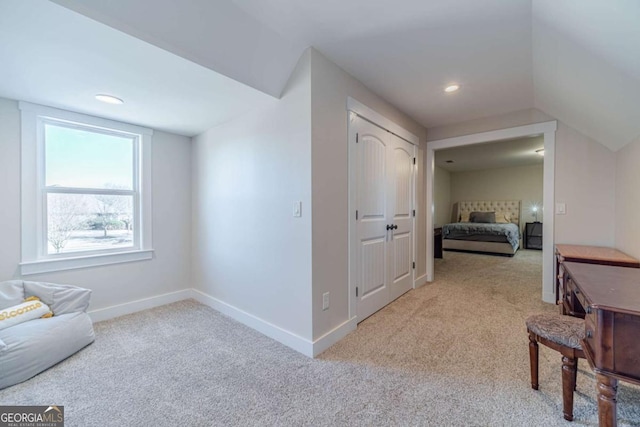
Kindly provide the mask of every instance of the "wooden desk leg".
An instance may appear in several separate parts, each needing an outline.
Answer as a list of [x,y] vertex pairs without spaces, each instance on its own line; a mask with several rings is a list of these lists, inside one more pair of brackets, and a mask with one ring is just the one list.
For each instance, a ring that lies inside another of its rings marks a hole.
[[531,385],[534,390],[539,390],[538,375],[538,371],[539,361],[538,363],[539,352],[537,340],[535,335],[531,332],[529,332],[529,349],[530,359],[531,381]]
[[617,386],[618,380],[603,374],[597,373],[596,376],[597,384],[598,402],[599,424],[600,427],[617,427]]
[[563,402],[563,408],[564,418],[569,421],[573,421],[573,395],[575,387],[575,382],[577,366],[575,358],[564,356],[562,358],[563,365],[562,368]]

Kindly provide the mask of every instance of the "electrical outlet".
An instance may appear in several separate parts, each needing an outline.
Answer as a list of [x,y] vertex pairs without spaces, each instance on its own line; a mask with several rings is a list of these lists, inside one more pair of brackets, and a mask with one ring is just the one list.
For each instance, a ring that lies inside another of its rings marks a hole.
[[329,308],[329,292],[327,292],[323,294],[323,301],[322,310],[328,310]]

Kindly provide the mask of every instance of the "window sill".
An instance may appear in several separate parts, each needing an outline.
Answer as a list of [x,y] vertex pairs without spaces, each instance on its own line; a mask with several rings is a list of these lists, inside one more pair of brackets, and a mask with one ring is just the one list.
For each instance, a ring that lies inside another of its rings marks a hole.
[[22,276],[50,272],[93,267],[123,263],[152,259],[153,255],[153,248],[148,250],[139,250],[115,253],[83,256],[55,259],[49,259],[34,261],[24,262],[20,264],[21,272]]

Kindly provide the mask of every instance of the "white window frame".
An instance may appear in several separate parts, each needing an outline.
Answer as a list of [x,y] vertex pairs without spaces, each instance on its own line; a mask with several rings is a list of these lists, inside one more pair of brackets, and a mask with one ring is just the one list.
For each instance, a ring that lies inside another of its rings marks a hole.
[[[22,247],[21,274],[26,275],[65,270],[91,267],[150,259],[153,255],[152,242],[151,157],[151,140],[154,132],[150,129],[87,115],[29,103],[20,101],[22,141],[21,161],[22,169]],[[86,191],[74,188],[65,188],[47,189],[45,183],[45,162],[44,129],[45,124],[51,124],[108,134],[132,137],[134,141],[133,190],[108,190],[90,189]],[[48,254],[46,198],[48,193],[67,194],[111,194],[132,195],[134,207],[134,238],[133,247],[103,250],[94,250],[54,254]]]

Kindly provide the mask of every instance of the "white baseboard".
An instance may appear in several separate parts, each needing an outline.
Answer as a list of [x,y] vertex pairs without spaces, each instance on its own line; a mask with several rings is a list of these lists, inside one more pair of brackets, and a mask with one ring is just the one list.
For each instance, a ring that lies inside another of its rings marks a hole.
[[352,319],[346,321],[321,337],[313,342],[313,357],[318,355],[342,339],[357,328],[357,318],[353,317]]
[[308,340],[283,329],[229,304],[219,300],[196,289],[192,289],[192,297],[196,300],[202,303],[267,336],[307,356],[314,357],[314,343]]
[[233,306],[195,289],[182,290],[100,309],[90,311],[89,314],[93,322],[98,322],[187,299],[192,298],[273,339],[309,357],[315,357],[356,329],[357,325],[357,317],[346,321],[321,337],[312,342]]
[[542,298],[544,302],[555,304],[556,303],[555,294],[552,292],[543,292],[543,296]]
[[315,357],[343,338],[349,333],[355,330],[357,326],[357,320],[355,317],[343,323],[313,342],[292,333],[268,322],[198,290],[193,289],[193,298],[198,301],[271,338],[309,357]]
[[417,288],[418,288],[426,284],[427,282],[427,275],[426,273],[421,276],[416,278],[414,281],[414,289]]
[[97,322],[114,318],[120,316],[168,304],[182,300],[188,299],[192,297],[192,289],[185,289],[178,291],[164,294],[117,305],[90,311],[88,313],[93,322]]

